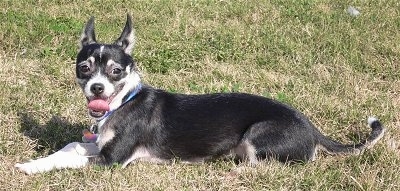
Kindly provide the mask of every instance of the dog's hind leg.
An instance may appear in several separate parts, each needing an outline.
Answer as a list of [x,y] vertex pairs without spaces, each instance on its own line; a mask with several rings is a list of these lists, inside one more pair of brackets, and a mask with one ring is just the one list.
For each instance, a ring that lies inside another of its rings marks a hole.
[[26,163],[20,164],[18,163],[15,165],[19,170],[28,174],[32,174],[36,173],[45,172],[55,169],[74,168],[80,168],[86,166],[89,162],[89,157],[95,156],[99,154],[99,150],[96,144],[92,143],[82,143],[74,142],[67,145],[62,149],[46,157],[37,159],[36,160],[32,160]]
[[242,161],[246,161],[249,162],[250,165],[254,165],[258,164],[258,160],[256,154],[257,154],[256,151],[255,147],[248,141],[250,140],[244,139],[246,140],[242,140],[240,144],[235,148],[234,147],[233,152],[238,159]]
[[292,124],[282,124],[281,122],[273,121],[265,121],[254,124],[247,130],[242,139],[242,141],[235,150],[239,159],[247,159],[252,164],[256,164],[261,159],[276,159],[282,162],[302,161],[306,162],[314,158],[316,147],[316,141],[312,133],[307,126],[303,126],[299,127]]

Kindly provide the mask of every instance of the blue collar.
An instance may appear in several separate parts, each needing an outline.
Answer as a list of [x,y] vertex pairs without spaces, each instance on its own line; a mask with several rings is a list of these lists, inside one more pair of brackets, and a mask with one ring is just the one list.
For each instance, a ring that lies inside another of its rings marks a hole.
[[135,97],[139,92],[142,88],[142,84],[140,82],[135,88],[128,96],[124,102],[117,108],[113,110],[109,111],[106,112],[104,116],[103,115],[100,119],[96,119],[97,122],[99,122],[103,120],[109,116],[116,110],[118,109],[124,105],[128,102],[134,99]]

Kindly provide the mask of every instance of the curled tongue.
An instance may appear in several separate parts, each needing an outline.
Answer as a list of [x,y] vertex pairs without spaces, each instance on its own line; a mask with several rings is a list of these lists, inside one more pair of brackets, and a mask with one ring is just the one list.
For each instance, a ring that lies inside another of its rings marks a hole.
[[88,108],[95,111],[109,111],[110,109],[110,108],[107,102],[101,99],[97,99],[90,101],[88,104]]

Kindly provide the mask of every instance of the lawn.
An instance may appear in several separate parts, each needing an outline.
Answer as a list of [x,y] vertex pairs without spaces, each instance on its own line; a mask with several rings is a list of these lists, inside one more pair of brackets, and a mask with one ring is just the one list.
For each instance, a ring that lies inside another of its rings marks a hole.
[[[400,4],[397,0],[375,1],[329,1],[325,0],[275,1],[231,1],[227,0],[185,1],[176,0],[166,1],[108,1],[24,0],[18,1],[0,0],[0,86],[2,94],[0,101],[0,190],[343,190],[400,190],[400,71]],[[133,55],[138,62],[145,83],[173,92],[197,94],[220,92],[246,92],[273,98],[293,106],[304,112],[323,133],[341,142],[350,143],[360,141],[370,133],[366,123],[367,116],[375,116],[381,120],[387,129],[385,137],[372,149],[359,156],[331,156],[320,153],[317,161],[306,164],[286,165],[273,161],[266,161],[255,167],[235,163],[231,160],[221,160],[195,165],[182,164],[178,161],[169,164],[157,165],[140,162],[123,169],[118,165],[110,167],[89,166],[83,169],[61,170],[29,176],[19,172],[13,167],[15,163],[51,154],[70,142],[80,140],[82,130],[91,124],[87,111],[85,98],[75,81],[74,73],[78,42],[84,24],[90,16],[96,16],[97,39],[101,42],[111,42],[118,37],[123,27],[127,12],[133,16],[137,39]],[[352,5],[362,13],[353,17],[345,11]]]

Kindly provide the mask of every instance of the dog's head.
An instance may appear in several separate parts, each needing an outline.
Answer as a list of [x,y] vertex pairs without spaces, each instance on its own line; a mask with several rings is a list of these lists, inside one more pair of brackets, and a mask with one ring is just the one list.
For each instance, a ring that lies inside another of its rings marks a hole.
[[131,54],[135,41],[134,32],[132,28],[132,23],[130,15],[127,15],[127,21],[120,37],[113,44],[106,44],[98,43],[96,40],[94,28],[94,18],[91,17],[84,28],[80,41],[80,48],[76,62],[76,76],[78,84],[80,85],[88,101],[89,114],[95,118],[102,118],[108,110],[113,110],[119,107],[130,92],[134,90],[140,83],[140,79],[135,62],[130,54]]

